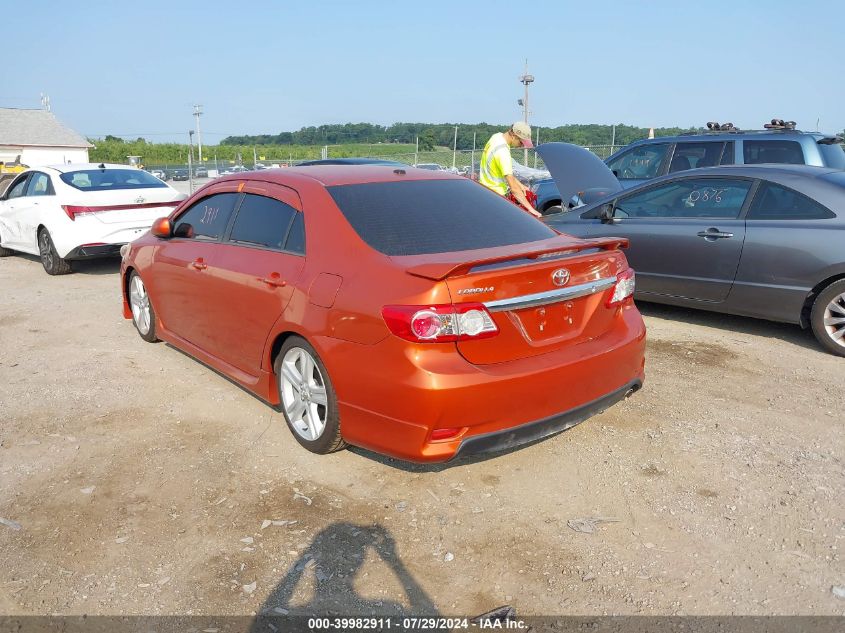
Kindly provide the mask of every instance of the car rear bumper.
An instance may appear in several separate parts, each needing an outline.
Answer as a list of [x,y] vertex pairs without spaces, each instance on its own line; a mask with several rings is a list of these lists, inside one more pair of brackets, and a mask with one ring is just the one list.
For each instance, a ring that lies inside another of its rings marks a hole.
[[[544,437],[576,424],[622,398],[629,390],[639,388],[644,379],[645,328],[640,313],[630,304],[616,315],[614,327],[601,337],[537,356],[509,362],[478,366],[465,361],[452,345],[413,345],[391,336],[375,346],[357,345],[329,338],[318,340],[318,348],[338,393],[342,434],[349,443],[412,462],[445,462],[460,454],[499,450]],[[433,429],[459,428],[461,432],[447,440],[431,440]]]
[[642,388],[642,380],[636,379],[616,390],[599,398],[572,410],[533,422],[495,432],[473,436],[463,440],[453,458],[504,451],[548,437],[563,431],[603,411]]
[[120,249],[123,244],[120,243],[116,244],[107,244],[85,245],[73,248],[64,259],[75,260],[105,257],[118,257],[120,254]]

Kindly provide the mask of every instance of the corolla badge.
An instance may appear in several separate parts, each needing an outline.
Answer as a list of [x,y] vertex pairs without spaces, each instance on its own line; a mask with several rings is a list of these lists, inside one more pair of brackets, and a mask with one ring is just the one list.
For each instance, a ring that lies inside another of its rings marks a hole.
[[139,196],[139,197],[135,199],[135,203],[140,204],[144,203],[146,199],[141,196]]
[[555,285],[560,287],[564,286],[569,282],[570,278],[570,270],[563,268],[555,270],[552,274],[552,280]]

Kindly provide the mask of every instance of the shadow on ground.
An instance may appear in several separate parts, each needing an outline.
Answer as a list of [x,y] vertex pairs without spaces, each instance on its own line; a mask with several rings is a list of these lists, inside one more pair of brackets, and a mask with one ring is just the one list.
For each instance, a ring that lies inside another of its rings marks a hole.
[[[119,273],[121,261],[119,257],[109,257],[84,260],[76,260],[71,262],[71,266],[73,274],[98,275],[110,275]],[[41,260],[39,256],[23,253],[15,253],[14,256],[27,260],[40,266],[42,266]]]
[[814,337],[811,330],[804,330],[796,324],[781,323],[752,318],[675,306],[637,301],[637,306],[644,317],[652,317],[723,330],[727,333],[733,332],[769,338],[776,338],[788,343],[821,353],[825,353]]
[[[346,522],[339,522],[330,525],[320,532],[292,565],[262,605],[250,631],[254,633],[280,630],[274,620],[285,616],[362,617],[421,615],[438,616],[435,605],[398,556],[395,542],[389,531],[381,525],[358,525]],[[355,586],[365,584],[373,594],[383,588],[376,569],[366,569],[381,564],[385,565],[399,583],[403,596],[390,595],[377,599],[361,596]],[[370,553],[375,553],[378,563],[371,563],[372,557],[367,558]],[[308,596],[306,603],[297,602],[303,595]]]

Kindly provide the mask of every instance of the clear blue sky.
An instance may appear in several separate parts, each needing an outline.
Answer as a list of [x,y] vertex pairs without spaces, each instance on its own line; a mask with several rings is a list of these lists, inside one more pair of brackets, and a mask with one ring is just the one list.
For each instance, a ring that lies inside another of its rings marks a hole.
[[276,133],[324,123],[368,122],[386,125],[396,121],[509,123],[521,117],[516,101],[523,90],[517,79],[526,57],[537,82],[532,86],[532,123],[548,127],[572,123],[626,123],[649,127],[701,125],[709,120],[730,121],[741,127],[758,127],[773,116],[796,120],[803,129],[842,130],[845,125],[845,38],[845,0],[623,1],[498,2],[461,0],[310,2],[141,0],[113,2],[4,2],[0,99],[1,107],[39,107],[40,92],[49,94],[55,115],[86,136],[141,135],[153,141],[184,140],[193,123],[191,104],[204,104],[203,137],[208,144],[232,134]]

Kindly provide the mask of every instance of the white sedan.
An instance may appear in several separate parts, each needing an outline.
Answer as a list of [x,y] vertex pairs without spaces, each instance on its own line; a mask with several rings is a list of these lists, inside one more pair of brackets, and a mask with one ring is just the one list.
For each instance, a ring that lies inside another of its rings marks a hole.
[[71,272],[70,260],[118,255],[121,246],[135,239],[148,230],[155,219],[169,214],[186,196],[145,171],[124,165],[106,164],[74,164],[29,169],[15,178],[0,198],[0,257],[11,255],[14,250],[39,256],[47,273],[57,275]]

